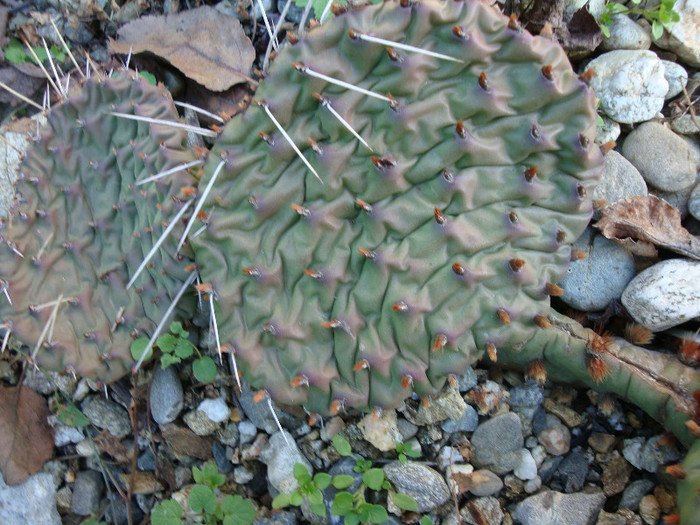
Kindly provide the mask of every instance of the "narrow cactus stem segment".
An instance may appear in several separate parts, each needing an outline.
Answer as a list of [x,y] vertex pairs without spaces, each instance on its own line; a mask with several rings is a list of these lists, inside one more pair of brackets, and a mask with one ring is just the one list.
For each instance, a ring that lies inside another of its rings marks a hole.
[[421,54],[442,60],[450,61],[460,63],[464,63],[463,60],[444,54],[435,52],[410,45],[376,37],[353,30],[348,30],[348,36],[353,39],[358,39],[377,44],[403,50],[404,51]]

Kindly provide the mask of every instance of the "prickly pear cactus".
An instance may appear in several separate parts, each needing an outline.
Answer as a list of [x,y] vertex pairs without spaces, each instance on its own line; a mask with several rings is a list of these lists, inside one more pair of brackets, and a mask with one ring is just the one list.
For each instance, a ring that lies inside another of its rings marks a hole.
[[29,346],[32,357],[41,365],[54,370],[66,370],[107,382],[125,375],[132,362],[129,350],[133,335],[150,331],[161,318],[185,279],[187,261],[176,255],[177,233],[173,233],[129,290],[125,287],[166,226],[191,195],[193,178],[185,171],[139,186],[135,182],[193,159],[184,146],[184,132],[110,116],[112,111],[172,120],[178,116],[166,91],[152,86],[131,71],[113,78],[87,81],[81,91],[50,111],[46,127],[26,152],[16,190],[16,204],[0,233],[0,274],[3,296],[0,308],[0,319],[16,338]]
[[592,143],[595,126],[593,95],[573,72],[562,49],[552,41],[533,36],[482,1],[390,2],[342,14],[279,54],[248,111],[228,124],[212,152],[200,185],[211,189],[203,208],[207,213],[206,230],[192,241],[202,279],[214,296],[220,342],[233,353],[249,382],[283,403],[301,404],[311,412],[329,413],[344,405],[365,409],[397,406],[411,393],[431,394],[487,351],[492,357],[540,343],[534,336],[548,324],[549,298],[570,262],[570,244],[586,227],[591,213],[590,194],[601,168],[601,154]]

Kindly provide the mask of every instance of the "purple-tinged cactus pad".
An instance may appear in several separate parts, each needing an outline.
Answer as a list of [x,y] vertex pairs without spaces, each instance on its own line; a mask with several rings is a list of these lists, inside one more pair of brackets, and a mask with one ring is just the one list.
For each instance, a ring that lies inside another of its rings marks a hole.
[[0,234],[0,281],[7,295],[0,302],[0,319],[41,366],[110,382],[126,374],[132,362],[130,347],[134,335],[150,332],[160,319],[185,278],[188,261],[174,256],[179,227],[153,258],[150,267],[139,276],[131,289],[125,289],[129,279],[187,197],[181,191],[195,183],[186,170],[145,185],[135,186],[136,181],[192,160],[192,154],[184,148],[185,133],[169,128],[119,118],[108,113],[119,112],[170,120],[178,119],[168,92],[150,85],[131,71],[112,78],[87,81],[79,92],[52,110],[38,139],[27,150],[16,189],[16,203]]
[[[280,53],[246,113],[230,121],[211,154],[201,184],[217,176],[205,205],[208,227],[192,242],[202,281],[213,286],[220,339],[232,351],[249,382],[279,402],[303,405],[308,411],[326,413],[343,404],[363,409],[398,406],[408,395],[433,393],[484,353],[525,348],[539,330],[533,319],[550,311],[549,295],[569,265],[570,244],[586,228],[591,212],[590,194],[603,163],[593,140],[595,117],[593,93],[574,75],[563,50],[556,43],[527,33],[482,1],[429,1],[403,6],[394,1],[341,14]],[[305,160],[291,148],[286,132]],[[367,90],[361,92],[327,77]]]

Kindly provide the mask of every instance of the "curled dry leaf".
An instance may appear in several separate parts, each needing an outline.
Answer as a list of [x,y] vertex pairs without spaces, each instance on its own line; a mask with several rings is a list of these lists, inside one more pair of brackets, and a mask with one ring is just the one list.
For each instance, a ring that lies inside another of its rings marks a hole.
[[46,401],[43,397],[27,387],[16,387],[8,388],[0,387],[0,470],[5,481],[9,485],[17,485],[23,483],[32,474],[36,473],[53,454],[54,442],[50,427],[47,421],[48,409]]
[[211,7],[201,7],[174,15],[142,17],[123,26],[118,32],[119,40],[109,42],[109,53],[128,54],[131,48],[132,53],[150,52],[166,60],[187,76],[213,91],[223,91],[234,85],[248,80],[255,54],[252,44],[246,35],[238,19],[223,14]]
[[677,209],[663,200],[653,195],[629,197],[606,207],[601,210],[602,217],[594,226],[600,229],[604,236],[610,239],[622,241],[625,246],[635,253],[639,253],[634,246],[651,243],[656,246],[666,248],[691,258],[700,260],[700,238],[692,235],[681,225],[681,215]]

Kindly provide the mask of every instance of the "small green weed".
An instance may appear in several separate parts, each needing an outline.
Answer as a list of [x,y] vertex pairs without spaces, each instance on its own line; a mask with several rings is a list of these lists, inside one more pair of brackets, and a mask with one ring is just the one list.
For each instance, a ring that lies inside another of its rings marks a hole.
[[[299,506],[303,503],[305,495],[308,499],[312,512],[320,516],[326,516],[326,511],[322,491],[331,484],[340,491],[335,495],[331,508],[331,514],[344,517],[345,525],[355,525],[362,523],[383,523],[388,520],[388,514],[384,506],[367,502],[365,498],[366,490],[387,491],[394,504],[403,510],[414,511],[418,508],[417,503],[413,498],[405,494],[394,492],[382,469],[373,467],[371,461],[355,456],[356,463],[353,470],[362,474],[362,483],[354,493],[342,490],[351,486],[355,480],[352,476],[344,475],[331,476],[326,473],[318,473],[313,476],[302,463],[297,463],[294,468],[294,475],[301,486],[290,494],[280,494],[272,502],[273,508],[283,508],[290,505]],[[353,457],[352,449],[348,441],[340,435],[336,435],[331,439],[339,455]],[[404,445],[401,452],[405,456],[416,457],[413,449]],[[422,525],[428,525],[425,520]]]
[[[161,353],[160,359],[163,370],[173,364],[179,363],[189,358],[196,352],[199,357],[192,362],[192,368],[195,378],[202,383],[212,381],[216,376],[216,365],[210,357],[202,355],[199,351],[188,339],[188,333],[179,322],[173,322],[170,326],[170,332],[158,337],[154,345]],[[143,337],[135,340],[130,347],[131,354],[134,360],[140,360],[147,346],[150,339]],[[149,349],[145,359],[149,359],[153,351]]]
[[[3,49],[6,61],[13,64],[31,63],[35,63],[34,59],[23,44],[17,39],[13,38]],[[54,62],[62,63],[66,61],[67,55],[64,48],[52,45],[48,48]],[[43,46],[35,46],[32,49],[42,63],[47,62],[48,58],[46,51]]]
[[[628,7],[617,2],[610,1],[605,4],[604,10],[598,20],[602,33],[606,38],[610,36],[609,26],[612,24],[612,17],[621,14],[637,14],[642,16],[652,24],[652,34],[655,39],[661,38],[664,29],[670,29],[674,24],[680,20],[680,14],[674,8],[677,0],[662,0],[657,6],[644,9],[637,7]],[[642,0],[631,0],[632,4],[638,6]]]
[[[191,510],[207,525],[250,525],[255,520],[256,514],[252,503],[238,495],[226,495],[220,503],[217,499],[216,493],[227,477],[219,472],[215,464],[210,462],[204,465],[202,469],[192,467],[193,476],[196,483],[189,494],[188,502]],[[182,525],[183,509],[177,501],[170,499],[159,503],[151,511],[151,525]]]
[[407,461],[407,457],[414,458],[420,458],[421,452],[412,448],[411,445],[398,442],[395,445],[396,453],[397,451],[399,461],[404,465]]

